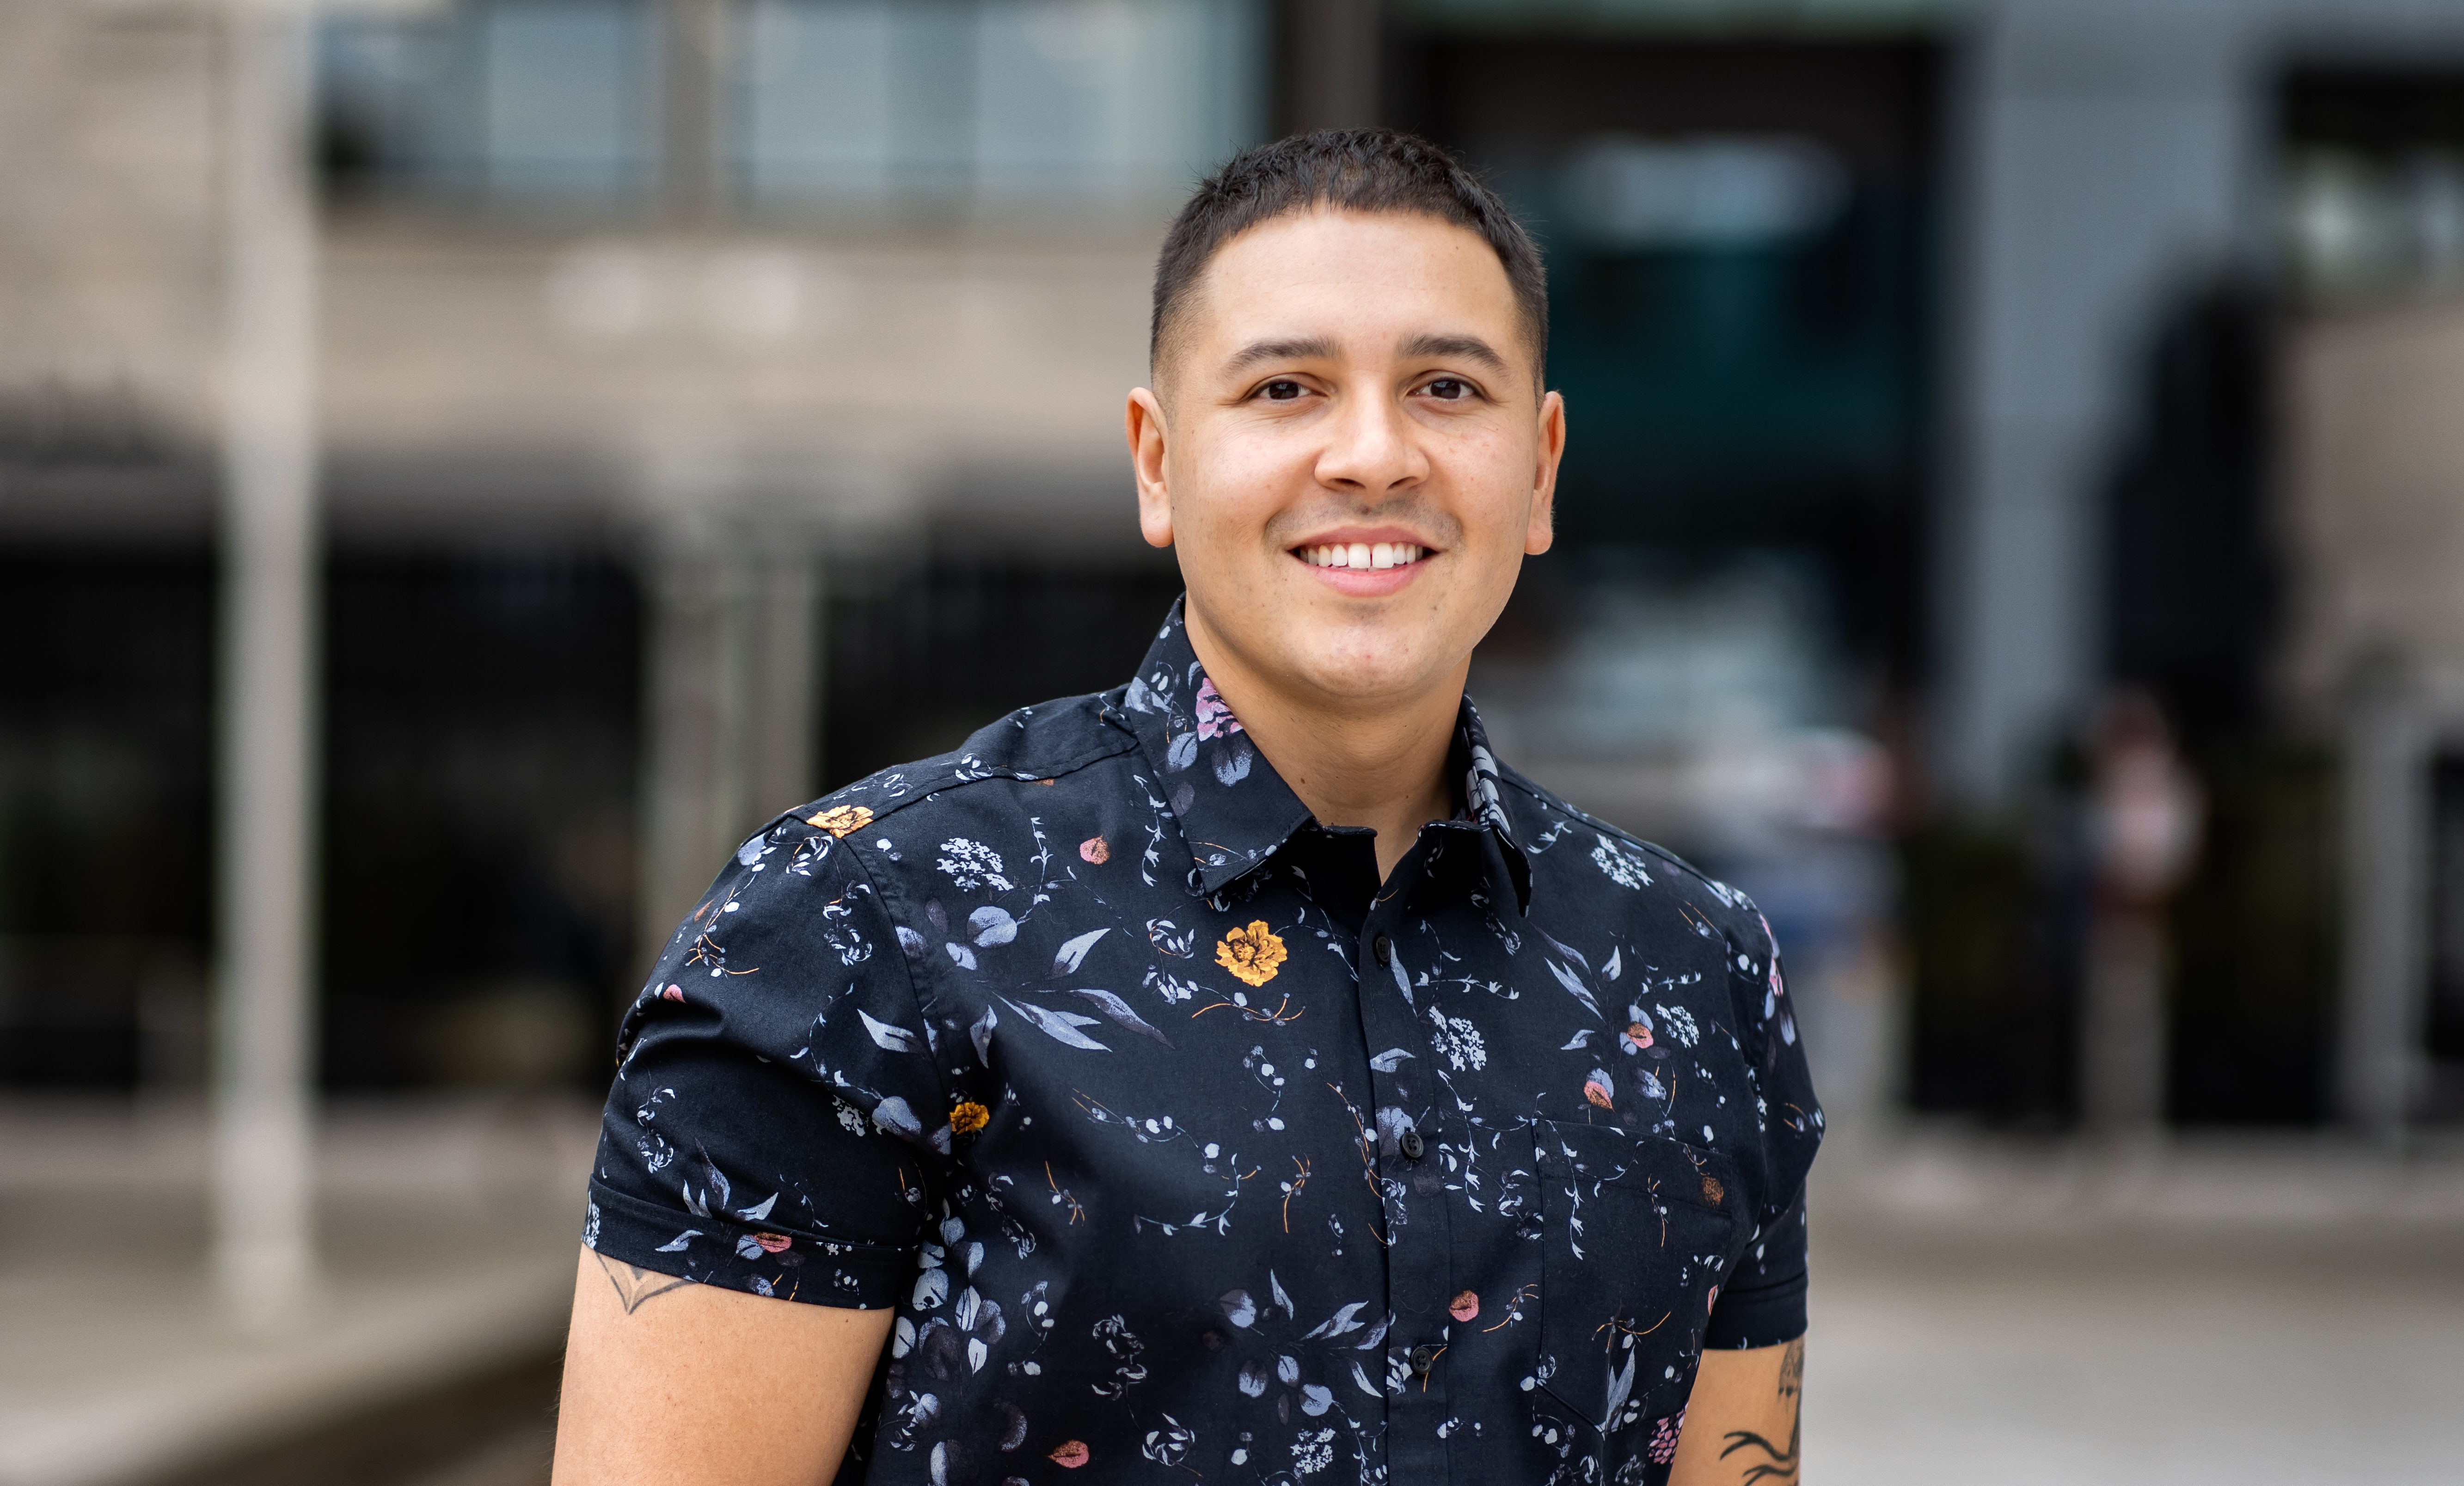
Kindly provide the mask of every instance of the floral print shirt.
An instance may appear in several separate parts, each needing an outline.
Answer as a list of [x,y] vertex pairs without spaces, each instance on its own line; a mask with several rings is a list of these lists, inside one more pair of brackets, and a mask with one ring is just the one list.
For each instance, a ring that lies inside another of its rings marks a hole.
[[780,818],[745,842],[671,942],[623,1026],[583,1241],[633,1266],[797,1302],[895,1309],[894,1330],[839,1481],[997,1486],[1071,1481],[1625,1483],[1664,1481],[1701,1352],[1782,1343],[1804,1330],[1803,1183],[1822,1128],[1771,933],[1744,896],[1554,798],[1496,763],[1466,699],[1455,743],[1461,818],[1430,824],[1382,884],[1369,831],[1321,827],[1253,745],[1195,658],[1176,608],[1133,681],[1107,693],[1021,710],[944,757],[881,773]]

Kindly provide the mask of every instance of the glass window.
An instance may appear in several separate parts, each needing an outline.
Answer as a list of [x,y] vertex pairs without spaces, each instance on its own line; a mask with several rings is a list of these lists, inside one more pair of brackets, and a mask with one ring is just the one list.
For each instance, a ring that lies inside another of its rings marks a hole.
[[1265,22],[1256,0],[979,0],[961,5],[875,0],[751,0],[738,11],[729,143],[734,179],[756,206],[820,209],[971,201],[996,207],[1123,202],[1170,193],[1258,135],[1265,93]]
[[479,156],[489,194],[501,198],[598,199],[622,196],[647,186],[657,142],[655,35],[644,5],[607,0],[495,0],[477,12]]
[[468,0],[431,12],[336,16],[325,23],[319,38],[320,149],[328,188],[339,196],[480,198],[504,207],[586,208],[634,200],[652,185],[658,146],[659,30],[650,0]]
[[739,10],[731,48],[729,146],[737,186],[756,201],[830,200],[879,205],[902,197],[962,196],[972,182],[966,147],[972,122],[973,8],[925,0],[757,0]]
[[[1266,78],[1264,0],[728,0],[713,78],[715,164],[734,202],[757,211],[855,215],[906,209],[1099,208],[1172,197],[1199,173],[1256,138],[1263,125]],[[464,0],[429,11],[334,17],[322,31],[320,105],[327,184],[338,194],[475,198],[500,207],[605,208],[652,199],[660,159],[664,6],[653,0]]]

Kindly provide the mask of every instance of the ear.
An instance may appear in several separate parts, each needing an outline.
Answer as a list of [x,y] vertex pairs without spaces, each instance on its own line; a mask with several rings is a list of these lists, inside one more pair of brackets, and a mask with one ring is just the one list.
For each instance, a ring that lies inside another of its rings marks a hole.
[[1543,397],[1539,412],[1533,489],[1526,538],[1526,555],[1538,555],[1549,550],[1553,542],[1553,516],[1555,485],[1567,435],[1564,401],[1560,392],[1551,390]]
[[1165,475],[1168,431],[1159,400],[1150,388],[1138,388],[1129,393],[1126,410],[1126,432],[1137,491],[1139,524],[1143,539],[1157,548],[1170,547],[1173,542],[1172,509]]

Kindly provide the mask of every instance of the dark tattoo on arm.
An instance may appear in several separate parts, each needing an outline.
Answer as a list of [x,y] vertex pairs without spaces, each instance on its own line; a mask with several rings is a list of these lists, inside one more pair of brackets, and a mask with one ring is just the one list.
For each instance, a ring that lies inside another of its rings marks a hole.
[[1766,1458],[1757,1462],[1750,1454],[1739,1463],[1745,1468],[1740,1478],[1741,1486],[1760,1486],[1767,1482],[1792,1486],[1798,1480],[1798,1457],[1801,1422],[1793,1425],[1790,1438],[1784,1451],[1758,1433],[1743,1431],[1730,1431],[1724,1437],[1728,1441],[1720,1457],[1725,1460],[1741,1451],[1756,1451]]
[[612,1262],[593,1250],[593,1255],[613,1285],[626,1313],[629,1316],[647,1301],[694,1281],[649,1271],[622,1261]]
[[1720,1455],[1724,1461],[1742,1451],[1749,1453],[1739,1462],[1743,1469],[1739,1486],[1793,1486],[1798,1479],[1801,1438],[1801,1397],[1804,1341],[1800,1338],[1789,1342],[1784,1350],[1776,1389],[1777,1396],[1792,1413],[1792,1429],[1786,1448],[1782,1450],[1761,1434],[1747,1431],[1728,1431],[1724,1437],[1727,1443]]

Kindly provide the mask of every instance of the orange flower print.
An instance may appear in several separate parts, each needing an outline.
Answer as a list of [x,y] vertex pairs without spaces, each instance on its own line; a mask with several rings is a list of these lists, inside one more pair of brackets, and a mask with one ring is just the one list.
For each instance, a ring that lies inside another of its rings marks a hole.
[[1079,846],[1079,854],[1083,860],[1090,864],[1101,865],[1109,861],[1111,854],[1107,840],[1100,834],[1087,839]]
[[1612,1083],[1606,1071],[1595,1069],[1582,1089],[1588,1102],[1603,1110],[1613,1110]]
[[875,817],[868,807],[842,805],[822,811],[809,818],[807,824],[826,831],[835,837],[842,837],[869,826]]
[[1238,979],[1253,987],[1262,987],[1274,978],[1287,955],[1284,943],[1264,920],[1254,920],[1244,929],[1232,929],[1217,947],[1216,961]]
[[1086,1465],[1090,1457],[1090,1451],[1083,1441],[1072,1439],[1065,1442],[1051,1452],[1048,1458],[1065,1468],[1073,1469]]
[[951,1111],[950,1123],[954,1133],[962,1136],[974,1134],[986,1126],[989,1121],[989,1113],[985,1106],[972,1100],[962,1100],[955,1105]]
[[792,1238],[786,1235],[765,1232],[755,1235],[756,1244],[765,1253],[781,1253],[792,1247]]
[[1725,1186],[1718,1178],[1705,1174],[1701,1177],[1701,1187],[1704,1197],[1709,1206],[1716,1209],[1722,1206],[1725,1198]]
[[1476,1292],[1465,1290],[1454,1297],[1449,1306],[1449,1314],[1457,1322],[1467,1323],[1475,1320],[1480,1312],[1480,1301]]

